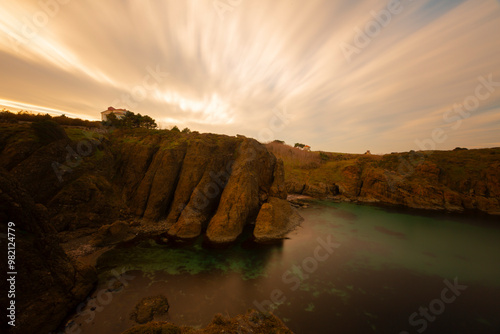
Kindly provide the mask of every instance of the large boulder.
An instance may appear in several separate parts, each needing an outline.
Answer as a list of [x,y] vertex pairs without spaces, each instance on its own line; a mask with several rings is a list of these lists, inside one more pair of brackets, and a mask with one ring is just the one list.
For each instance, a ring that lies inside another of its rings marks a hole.
[[253,234],[257,242],[268,242],[283,239],[287,234],[298,226],[303,219],[290,204],[288,201],[274,197],[270,197],[267,203],[263,204],[259,212],[255,225]]
[[133,232],[129,223],[121,221],[117,221],[112,224],[106,225],[101,226],[97,232],[93,236],[89,243],[93,246],[104,246],[117,244],[126,241],[132,240],[136,236]]
[[146,297],[137,303],[134,310],[131,314],[131,319],[140,324],[143,324],[148,322],[153,321],[156,316],[161,316],[165,315],[168,311],[170,306],[166,297],[162,295],[158,295],[156,296]]

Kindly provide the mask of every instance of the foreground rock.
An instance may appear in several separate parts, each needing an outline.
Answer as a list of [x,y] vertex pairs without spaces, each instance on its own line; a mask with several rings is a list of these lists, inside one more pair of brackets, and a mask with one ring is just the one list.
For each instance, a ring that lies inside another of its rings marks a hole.
[[112,224],[102,226],[93,236],[89,243],[92,246],[104,246],[116,244],[127,241],[132,239],[136,236],[132,231],[130,224],[125,222],[117,221]]
[[274,197],[270,197],[267,203],[263,204],[260,211],[255,224],[254,232],[253,234],[257,242],[268,242],[285,238],[287,233],[299,226],[303,219],[290,205],[288,201]]
[[[49,332],[58,326],[67,314],[88,295],[96,280],[95,268],[72,262],[60,247],[56,232],[67,236],[76,235],[89,241],[89,248],[95,249],[129,240],[137,235],[162,236],[179,239],[190,239],[205,233],[209,241],[216,244],[232,242],[241,234],[245,225],[253,223],[262,210],[258,236],[263,240],[283,237],[292,225],[288,216],[293,213],[281,200],[286,198],[283,164],[262,145],[253,139],[196,133],[187,134],[171,131],[152,131],[141,129],[114,132],[110,137],[94,139],[92,133],[81,134],[78,140],[72,140],[62,132],[57,124],[46,127],[33,127],[21,124],[0,124],[0,188],[2,228],[6,232],[8,220],[15,222],[19,235],[16,241],[19,262],[16,300],[17,304],[17,325],[13,332],[26,334]],[[88,252],[77,247],[75,254]],[[3,260],[1,270],[8,272]],[[4,294],[1,301],[8,302]],[[130,226],[131,221],[139,223]]]
[[174,324],[162,322],[151,322],[147,324],[133,327],[121,334],[162,334],[166,333],[179,334],[187,333],[196,334],[210,334],[231,333],[252,334],[256,333],[277,334],[293,334],[293,332],[286,327],[282,321],[272,314],[264,314],[254,310],[250,310],[244,315],[239,315],[232,318],[227,318],[221,315],[216,315],[210,324],[202,329],[196,329],[188,327],[174,325]]
[[217,211],[211,220],[208,226],[207,233],[208,240],[214,243],[229,243],[234,241],[242,232],[244,225],[248,223],[256,218],[263,201],[268,198],[271,187],[273,183],[273,178],[276,162],[276,158],[266,150],[264,146],[252,139],[245,139],[239,147],[238,154],[233,166],[231,175],[227,184],[223,191]]
[[[117,221],[141,221],[140,227],[134,228],[134,233],[154,235],[167,234],[172,239],[191,239],[205,233],[209,242],[216,243],[231,243],[240,235],[245,225],[254,222],[262,205],[271,197],[286,199],[283,164],[261,144],[250,138],[196,133],[186,134],[173,131],[151,131],[143,129],[116,131],[107,138],[87,139],[78,142],[72,141],[63,133],[58,136],[46,137],[44,128],[36,133],[30,126],[18,125],[5,125],[5,129],[12,132],[0,137],[0,166],[4,166],[8,172],[35,196],[35,201],[47,207],[52,223],[58,232],[88,228],[97,231],[91,244],[98,246],[112,244],[129,237],[125,234],[115,234],[108,226],[97,232],[103,225],[110,225]],[[83,156],[78,154],[83,146],[91,148]],[[93,134],[88,133],[81,137],[92,138]]]
[[[7,222],[15,222],[16,261],[15,265],[16,277],[16,326],[10,329],[10,333],[28,334],[33,333],[48,333],[56,328],[70,311],[88,295],[97,279],[94,268],[70,260],[59,245],[55,229],[50,224],[46,208],[39,204],[35,204],[32,198],[11,176],[0,170],[0,219],[3,231],[7,231]],[[6,261],[1,261],[1,272],[13,271],[8,269]],[[6,305],[7,293],[1,295],[2,305]],[[7,322],[3,320],[3,333],[7,332]]]
[[136,306],[134,310],[131,315],[131,319],[140,324],[144,324],[153,320],[157,316],[161,316],[166,314],[169,309],[169,305],[168,300],[165,296],[159,295],[158,296],[148,297],[142,299]]

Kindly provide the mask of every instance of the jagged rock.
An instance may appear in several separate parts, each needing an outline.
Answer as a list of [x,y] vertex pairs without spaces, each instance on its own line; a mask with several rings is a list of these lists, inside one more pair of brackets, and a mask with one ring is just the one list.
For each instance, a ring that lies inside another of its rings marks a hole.
[[285,182],[285,186],[288,193],[293,194],[302,194],[306,186],[305,184],[297,182],[293,180],[286,180]]
[[[14,222],[16,233],[16,310],[16,326],[10,329],[10,333],[30,334],[35,333],[47,333],[56,328],[68,313],[72,309],[87,296],[97,279],[94,268],[70,260],[59,245],[55,229],[49,224],[47,211],[42,205],[36,205],[32,198],[20,184],[4,171],[0,171],[0,220],[3,231],[7,231],[7,222]],[[6,261],[1,261],[0,269],[4,272],[8,272]],[[2,294],[0,299],[5,306],[7,294]],[[4,320],[3,326],[7,325]]]
[[130,240],[134,238],[135,234],[132,232],[130,224],[125,222],[117,221],[112,224],[100,227],[98,231],[94,234],[92,239],[90,241],[91,246],[100,246],[111,245]]
[[161,334],[166,333],[179,334],[183,333],[202,334],[229,333],[251,334],[255,333],[278,334],[294,334],[279,318],[269,313],[264,314],[255,310],[249,310],[246,314],[228,318],[220,314],[215,315],[212,321],[205,328],[199,329],[183,326],[178,326],[174,324],[165,322],[150,322],[146,324],[136,326],[122,333],[123,334]]
[[161,316],[167,313],[170,307],[168,301],[166,297],[162,295],[147,297],[138,302],[134,310],[130,315],[131,319],[140,324],[143,324],[151,321],[157,316]]
[[303,195],[314,197],[321,198],[331,195],[331,191],[329,186],[323,183],[320,183],[316,185],[314,184],[306,184],[302,192],[302,196]]
[[238,149],[238,155],[233,165],[232,172],[228,182],[222,194],[220,202],[216,213],[209,223],[206,235],[209,241],[215,243],[226,243],[233,242],[241,233],[245,224],[256,217],[260,208],[259,205],[259,191],[269,192],[273,179],[274,167],[276,163],[276,158],[265,149],[265,147],[252,139],[245,139]]
[[285,199],[287,198],[287,190],[285,184],[285,174],[283,161],[282,159],[278,159],[275,165],[275,167],[273,175],[274,180],[270,190],[269,195],[270,196],[278,198]]
[[303,219],[290,205],[289,201],[274,197],[270,197],[267,203],[263,204],[259,212],[255,225],[253,234],[257,242],[267,242],[282,239],[286,236],[287,233],[298,227]]
[[362,183],[361,176],[361,169],[357,166],[351,165],[346,167],[342,171],[343,181],[338,184],[341,193],[345,196],[352,198],[359,196],[361,188]]
[[[351,156],[346,160],[351,160],[347,166],[342,162],[329,162],[328,169],[310,171],[307,175],[294,179],[289,178],[285,180],[288,192],[292,194],[303,194],[318,198],[334,196],[337,200],[387,204],[421,209],[460,212],[467,210],[476,210],[495,215],[500,214],[500,163],[497,158],[500,154],[500,148],[475,150],[397,153],[366,159],[366,156]],[[324,172],[333,171],[331,176]],[[321,181],[311,182],[312,179]]]
[[216,211],[224,189],[232,172],[231,167],[233,158],[232,154],[237,146],[237,142],[233,140],[220,143],[209,143],[201,142],[194,146],[190,146],[183,165],[183,169],[179,178],[179,183],[175,192],[175,197],[168,216],[167,222],[174,225],[169,229],[168,234],[173,237],[187,239],[199,236],[207,226],[210,219]]

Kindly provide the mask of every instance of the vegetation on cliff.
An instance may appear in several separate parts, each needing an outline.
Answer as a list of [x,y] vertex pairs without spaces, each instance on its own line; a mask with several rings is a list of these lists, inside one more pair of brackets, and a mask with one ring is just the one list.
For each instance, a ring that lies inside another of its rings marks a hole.
[[500,214],[500,148],[466,150],[410,152],[381,155],[332,153],[328,152],[309,152],[274,142],[267,145],[268,149],[284,161],[287,191],[292,194],[301,194],[317,197],[333,197],[343,200],[398,205],[414,208],[452,211],[477,210],[493,214]]
[[261,206],[271,197],[286,199],[286,192],[282,175],[279,182],[275,181],[275,170],[281,163],[260,144],[256,140],[219,135],[139,128],[116,129],[111,133],[70,128],[62,129],[56,122],[44,121],[29,125],[3,123],[2,128],[6,130],[0,138],[0,166],[4,167],[32,193],[35,201],[46,205],[58,231],[71,230],[87,227],[97,228],[121,218],[140,219],[158,234],[167,232],[173,238],[188,239],[196,237],[206,230],[208,239],[213,242],[222,243],[234,241],[242,231],[244,225],[255,220]]
[[77,126],[89,128],[97,128],[101,126],[101,122],[95,121],[83,120],[78,118],[74,118],[68,117],[64,115],[58,116],[52,116],[48,114],[35,113],[28,111],[22,110],[16,113],[3,109],[0,113],[0,122],[6,123],[29,122],[52,121],[64,126]]
[[[1,218],[24,222],[21,229],[38,231],[40,225],[45,232],[33,232],[24,243],[20,237],[23,258],[30,259],[24,267],[28,271],[41,267],[35,274],[22,276],[39,281],[43,286],[26,287],[26,299],[20,298],[25,315],[40,310],[37,322],[31,323],[20,316],[19,330],[24,333],[36,332],[36,328],[54,329],[77,302],[83,300],[95,282],[94,268],[81,266],[70,261],[59,245],[55,233],[64,240],[87,235],[93,236],[87,248],[97,247],[128,240],[138,234],[153,236],[164,235],[177,239],[190,239],[206,233],[206,238],[213,243],[226,243],[234,241],[242,232],[244,226],[255,221],[263,204],[286,199],[282,161],[277,160],[263,145],[252,139],[183,131],[155,130],[143,128],[122,128],[108,131],[65,127],[48,119],[30,124],[14,123],[0,123],[0,167],[6,181],[0,184],[2,197],[9,196],[11,189],[23,188],[23,201],[5,198],[7,216]],[[268,219],[260,219],[261,233],[255,237],[258,241],[281,238],[291,229],[291,223],[278,221],[276,217],[286,220],[290,211],[289,204],[285,201],[286,207],[282,205],[274,206],[275,211],[285,209]],[[51,309],[45,302],[57,304],[54,311],[44,312]],[[38,208],[27,220],[23,215],[34,212]],[[277,224],[275,228],[269,228],[269,224]],[[41,296],[29,300],[27,296]],[[46,256],[50,261],[43,260],[40,256]]]

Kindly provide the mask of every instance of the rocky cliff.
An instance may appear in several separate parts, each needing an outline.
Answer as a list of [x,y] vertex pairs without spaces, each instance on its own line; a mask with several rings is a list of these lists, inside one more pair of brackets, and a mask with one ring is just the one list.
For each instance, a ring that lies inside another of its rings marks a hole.
[[[207,240],[213,243],[229,243],[234,241],[241,233],[246,224],[254,222],[263,204],[273,200],[286,200],[286,192],[282,175],[283,165],[265,147],[253,139],[207,134],[191,134],[187,135],[175,132],[158,132],[156,136],[144,136],[139,132],[114,137],[112,145],[114,154],[114,182],[120,190],[122,198],[131,212],[137,217],[143,218],[144,224],[155,228],[158,233],[166,232],[170,238],[181,239],[191,239],[205,233]],[[265,221],[260,224],[274,224],[274,221]],[[272,235],[264,235],[265,240]]]
[[318,164],[313,167],[301,168],[300,164],[294,163],[293,159],[285,162],[287,191],[292,194],[301,194],[319,198],[331,197],[338,200],[395,205],[418,209],[439,210],[455,212],[477,211],[495,215],[500,215],[500,148],[491,149],[413,152],[388,154],[383,156],[322,153],[323,158],[320,162],[318,151],[310,154],[318,154]]
[[[263,204],[268,202],[286,199],[283,165],[264,146],[249,138],[197,133],[186,134],[173,131],[160,131],[140,129],[116,132],[106,136],[67,129],[73,138],[69,138],[64,131],[49,123],[46,130],[37,131],[28,125],[3,125],[5,131],[0,139],[0,165],[31,194],[35,202],[46,206],[53,225],[59,231],[96,228],[119,219],[140,221],[145,231],[158,234],[166,233],[169,237],[177,239],[191,239],[205,233],[208,240],[213,243],[226,243],[234,241],[241,233],[246,224],[254,222]],[[276,223],[260,219],[259,225]],[[273,236],[259,234],[258,240],[262,237],[267,240]],[[47,131],[52,136],[44,136]]]
[[[28,124],[0,124],[0,215],[2,227],[10,221],[15,221],[18,235],[17,249],[19,261],[17,306],[18,310],[16,333],[42,333],[55,329],[72,308],[86,297],[96,280],[95,270],[69,259],[59,244],[59,236],[67,240],[92,233],[89,247],[113,244],[141,234],[166,236],[175,239],[190,239],[204,234],[209,242],[216,244],[232,243],[242,232],[245,225],[257,222],[255,241],[267,241],[283,238],[299,221],[286,200],[283,163],[255,140],[242,137],[139,129],[118,131],[106,134],[85,131],[77,128],[63,128],[51,122]],[[260,213],[269,211],[269,206],[273,207],[273,215]]]
[[[8,269],[6,261],[1,261],[1,269],[3,273],[16,271],[14,288],[15,294],[15,306],[16,310],[15,327],[11,327],[9,333],[29,334],[34,333],[47,333],[58,326],[70,310],[83,300],[88,295],[97,279],[95,269],[69,259],[59,244],[55,228],[51,225],[46,208],[40,204],[36,204],[26,190],[10,175],[0,170],[0,223],[2,230],[6,232],[8,222],[14,222],[15,238],[15,270]],[[7,293],[1,293],[2,307],[7,308]],[[3,333],[7,332],[7,321],[2,321]],[[6,239],[2,239],[2,249],[6,250]]]

